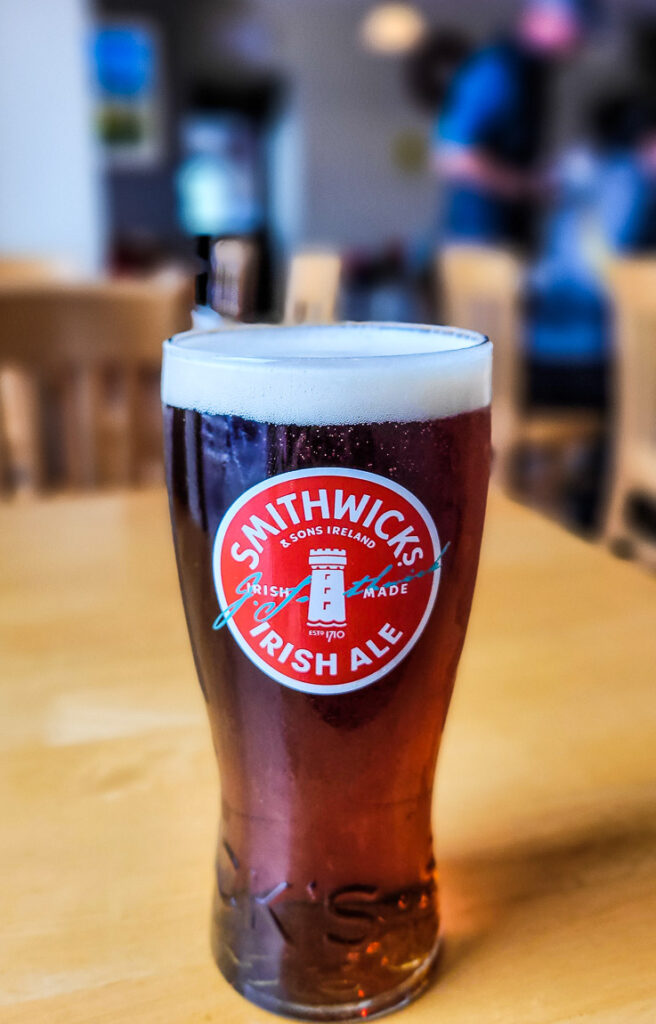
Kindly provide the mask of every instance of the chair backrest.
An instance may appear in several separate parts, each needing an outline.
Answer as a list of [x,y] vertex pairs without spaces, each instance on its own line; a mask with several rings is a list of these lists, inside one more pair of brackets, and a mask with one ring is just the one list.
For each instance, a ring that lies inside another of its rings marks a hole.
[[0,287],[12,286],[23,284],[34,284],[45,283],[70,278],[70,269],[63,261],[51,260],[44,258],[13,256],[0,256]]
[[0,290],[0,432],[4,440],[4,490],[37,491],[45,487],[91,487],[145,482],[161,478],[161,420],[158,391],[162,341],[176,331],[188,328],[193,297],[190,283],[186,279],[26,286]]
[[614,382],[615,388],[616,444],[619,461],[624,447],[652,453],[656,459],[656,258],[616,260],[609,266],[609,280],[614,302],[616,330],[615,367]]
[[489,336],[494,346],[493,375],[493,437],[498,445],[504,435],[513,430],[521,415],[524,392],[520,306],[523,272],[521,262],[508,251],[478,246],[454,245],[445,248],[438,256],[438,283],[442,290],[446,323],[451,325],[479,331]]
[[341,260],[338,254],[330,251],[308,251],[295,254],[292,258],[289,271],[285,305],[284,322],[290,324],[317,324],[334,322],[338,300],[341,271]]
[[258,251],[255,242],[247,239],[221,239],[214,243],[211,254],[211,304],[216,311],[223,316],[236,320],[241,320],[250,317],[253,313],[255,301]]

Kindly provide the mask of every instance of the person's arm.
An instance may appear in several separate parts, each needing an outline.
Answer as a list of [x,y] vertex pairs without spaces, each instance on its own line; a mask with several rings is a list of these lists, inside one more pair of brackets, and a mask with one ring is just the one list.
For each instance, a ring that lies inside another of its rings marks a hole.
[[512,199],[524,197],[534,192],[535,184],[533,176],[519,172],[515,169],[493,159],[483,150],[471,145],[464,145],[444,141],[436,143],[433,153],[433,166],[441,179],[456,183],[470,184],[503,198]]

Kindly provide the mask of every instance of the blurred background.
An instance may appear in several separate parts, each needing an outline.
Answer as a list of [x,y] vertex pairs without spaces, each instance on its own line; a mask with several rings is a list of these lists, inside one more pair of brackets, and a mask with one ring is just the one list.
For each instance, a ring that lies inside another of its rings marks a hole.
[[656,0],[415,0],[410,4],[355,0],[31,0],[0,0],[0,493],[6,501],[63,490],[145,485],[163,480],[157,384],[161,339],[179,329],[239,321],[325,322],[335,318],[459,324],[489,332],[496,346],[494,429],[495,473],[499,486],[581,534],[653,566],[656,556]]

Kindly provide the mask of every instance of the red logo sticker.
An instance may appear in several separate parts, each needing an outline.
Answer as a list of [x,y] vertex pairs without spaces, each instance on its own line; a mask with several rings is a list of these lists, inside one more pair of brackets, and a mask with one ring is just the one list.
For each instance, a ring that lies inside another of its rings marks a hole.
[[408,490],[376,474],[346,469],[312,469],[274,476],[247,491],[228,509],[217,531],[213,554],[213,573],[220,609],[214,629],[228,628],[247,657],[270,677],[287,686],[304,692],[333,694],[358,689],[376,681],[396,666],[419,639],[433,608],[439,584],[442,554],[438,534],[429,512]]

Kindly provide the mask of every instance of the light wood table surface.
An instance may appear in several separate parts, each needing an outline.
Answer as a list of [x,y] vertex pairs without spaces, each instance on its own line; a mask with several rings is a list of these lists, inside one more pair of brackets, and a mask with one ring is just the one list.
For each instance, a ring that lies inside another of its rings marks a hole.
[[[0,1021],[35,1024],[255,1024],[275,1019],[244,1001],[221,979],[209,955],[208,928],[218,790],[209,733],[187,641],[172,554],[165,495],[159,491],[140,495],[62,499],[0,509],[0,648],[2,713],[0,717],[0,907]],[[399,1018],[409,1024],[619,1024],[656,1022],[656,580],[497,496],[492,495],[474,613],[439,766],[437,832],[446,937],[437,983]]]

